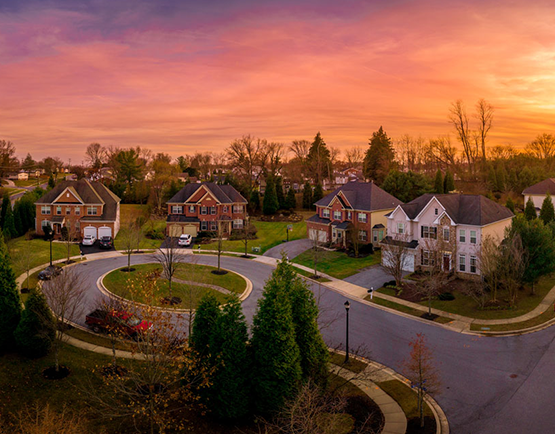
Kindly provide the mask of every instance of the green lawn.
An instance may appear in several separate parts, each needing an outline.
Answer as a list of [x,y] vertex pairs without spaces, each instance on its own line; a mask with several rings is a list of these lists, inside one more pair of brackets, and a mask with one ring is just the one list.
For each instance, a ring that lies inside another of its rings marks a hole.
[[[396,303],[376,297],[373,297],[372,300],[368,294],[364,299],[373,303],[399,311],[417,317],[421,317],[424,312],[401,304]],[[444,324],[453,321],[449,318],[440,316],[434,319],[434,322],[440,323]]]
[[[165,233],[166,221],[164,217],[153,217],[148,214],[147,206],[138,204],[122,204],[120,207],[120,229],[114,241],[115,249],[123,249],[121,242],[126,235],[128,230],[129,224],[135,222],[138,217],[143,216],[146,221],[142,228],[144,233],[152,229]],[[140,244],[140,249],[158,249],[164,240],[162,239],[149,239],[144,237]]]
[[[193,264],[181,264],[180,269],[175,275],[175,279],[190,280],[201,283],[217,285],[239,295],[246,289],[246,282],[237,274],[230,272],[225,275],[215,275],[211,273],[215,267],[197,265]],[[144,274],[156,270],[161,270],[161,266],[157,264],[143,264],[132,266],[136,269],[131,273],[115,270],[104,277],[103,284],[107,289],[117,295],[142,303],[147,302],[147,298],[138,291],[132,293],[129,289],[131,283],[136,282],[142,278]],[[205,294],[213,294],[222,304],[230,300],[230,296],[214,289],[201,286],[178,283],[174,281],[172,285],[172,295],[182,299],[182,303],[171,307],[182,309],[194,309]],[[169,295],[169,282],[163,278],[157,281],[157,290],[153,305],[169,307],[160,303],[160,299]]]
[[25,190],[17,188],[11,187],[6,187],[4,186],[0,189],[3,196],[6,192],[7,192],[9,196],[11,196],[25,191]]
[[[376,384],[395,400],[400,406],[409,420],[413,418],[419,418],[418,405],[418,396],[412,389],[398,380],[389,380],[391,381],[380,382]],[[427,403],[424,402],[424,416],[434,418],[433,413]]]
[[[305,277],[312,278],[313,278],[314,274],[313,272],[308,272],[299,268],[295,267],[295,271],[299,274]],[[332,281],[329,279],[324,277],[320,277],[317,281],[323,283]]]
[[355,373],[359,373],[363,371],[367,368],[368,364],[362,361],[352,357],[349,358],[349,362],[345,364],[345,355],[331,351],[330,352],[330,362],[343,368]]
[[[46,264],[50,261],[50,243],[41,239],[35,239],[28,241],[26,241],[24,236],[7,241],[7,243],[15,274],[18,276],[25,272],[27,266],[31,269],[39,265]],[[67,258],[67,245],[64,243],[52,242],[52,255],[54,260]],[[72,244],[70,250],[70,256],[74,256],[79,255],[79,248],[78,244]]]
[[[346,253],[333,251],[328,251],[320,250],[317,267],[318,272],[324,273],[339,279],[343,279],[357,273],[361,269],[374,265],[379,264],[381,260],[381,254],[378,250],[373,254],[363,258],[351,258]],[[293,259],[293,262],[310,268],[314,268],[313,255],[313,250],[308,250]]]
[[[471,324],[470,330],[475,331],[511,331],[524,329],[536,326],[544,323],[554,318],[555,318],[555,313],[553,309],[550,308],[538,316],[529,320],[516,323],[512,323],[495,325],[487,325],[476,323]],[[482,327],[488,328],[490,330],[483,330]]]
[[37,186],[43,183],[48,181],[48,178],[43,178],[45,179],[40,178],[37,184],[37,179],[35,178],[31,178],[27,180],[15,180],[13,181],[17,187],[22,187]]

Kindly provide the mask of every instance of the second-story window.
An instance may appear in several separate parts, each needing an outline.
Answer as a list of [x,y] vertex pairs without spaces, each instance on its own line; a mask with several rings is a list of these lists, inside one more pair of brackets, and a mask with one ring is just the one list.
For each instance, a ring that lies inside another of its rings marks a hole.
[[322,217],[325,218],[329,218],[330,214],[330,210],[326,208],[325,207],[322,211]]
[[464,230],[460,230],[459,233],[459,240],[461,243],[465,243],[466,241],[466,231]]
[[450,238],[450,229],[448,228],[444,228],[443,231],[443,239],[445,242],[449,242]]
[[76,207],[75,210],[75,215],[80,215],[80,207]]
[[213,205],[210,209],[210,213],[211,215],[215,215],[216,213],[216,207],[214,206]]
[[477,231],[473,230],[471,230],[470,233],[470,243],[472,244],[476,244],[477,242]]
[[87,215],[97,215],[97,208],[95,207],[87,207]]
[[201,213],[202,215],[206,215],[207,213],[207,208],[206,206],[202,206],[201,209]]
[[352,220],[352,213],[353,212],[349,211],[347,213],[347,220],[350,220],[348,221]]
[[227,214],[228,210],[228,209],[227,205],[224,205],[223,208],[223,213],[226,214]]
[[334,211],[334,220],[341,220],[341,211]]
[[234,205],[233,208],[233,213],[234,213],[238,214],[243,213],[243,206],[241,205]]
[[182,214],[182,211],[183,209],[181,205],[173,205],[172,208],[172,214]]
[[191,214],[195,214],[195,207],[194,205],[190,205],[189,208],[189,213]]
[[366,223],[367,221],[367,215],[364,213],[358,213],[358,221],[362,223]]
[[49,215],[51,214],[51,210],[50,206],[42,206],[41,209],[41,214],[45,215]]
[[71,213],[71,209],[70,207],[66,207],[66,215],[69,215]]
[[398,223],[397,232],[399,234],[404,234],[405,232],[405,227],[404,223]]
[[421,238],[424,238],[437,239],[437,227],[422,226],[421,229]]
[[61,215],[62,213],[62,208],[61,206],[57,206],[56,209],[56,213],[57,215]]

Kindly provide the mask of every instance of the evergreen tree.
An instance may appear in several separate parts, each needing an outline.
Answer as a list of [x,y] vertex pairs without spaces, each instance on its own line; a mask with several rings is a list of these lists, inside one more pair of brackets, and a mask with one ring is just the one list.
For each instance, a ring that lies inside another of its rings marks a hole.
[[451,170],[447,170],[445,174],[444,183],[444,193],[449,193],[454,190],[455,190],[454,179],[453,174],[449,171]]
[[314,190],[312,201],[315,203],[322,199],[324,197],[324,193],[322,187],[323,186],[319,183],[317,183]]
[[313,200],[312,189],[311,184],[307,181],[306,181],[303,188],[303,201],[302,203],[303,209],[312,209]]
[[24,215],[23,217],[22,212],[21,200],[17,200],[15,204],[13,210],[13,216],[15,231],[15,237],[19,236],[23,234],[22,219],[24,219]]
[[364,159],[364,173],[365,177],[375,181],[377,184],[381,185],[394,164],[395,153],[392,145],[391,140],[383,130],[382,126],[380,126],[379,130],[373,133],[371,140],[370,138],[369,146]]
[[502,192],[506,190],[507,182],[507,174],[503,164],[499,163],[496,170],[496,190],[500,192]]
[[253,190],[250,195],[250,198],[249,205],[251,213],[256,213],[260,208],[260,196],[258,191],[257,190]]
[[317,382],[325,381],[328,371],[329,353],[318,328],[318,308],[313,294],[308,288],[307,284],[298,275],[289,261],[283,256],[272,276],[278,285],[282,287],[282,291],[289,294],[295,331],[295,339],[300,352],[300,360],[303,378],[305,380],[309,378]]
[[284,193],[282,177],[279,176],[275,178],[275,184],[276,194],[279,206],[279,209],[285,209],[286,207],[286,202]]
[[539,217],[547,226],[551,221],[555,220],[555,211],[551,196],[548,192],[543,202],[540,210]]
[[55,186],[55,181],[53,175],[54,174],[50,174],[50,176],[48,182],[48,187],[49,189],[53,189]]
[[10,348],[14,343],[14,332],[20,320],[21,312],[21,303],[18,289],[17,288],[15,275],[11,267],[8,255],[7,247],[1,234],[0,237],[0,350]]
[[266,186],[264,194],[263,203],[263,215],[272,215],[276,213],[279,208],[279,205],[276,192],[275,183],[273,176],[269,176],[266,181]]
[[0,218],[0,228],[3,227],[3,226],[8,208],[11,208],[11,203],[10,198],[8,192],[5,192],[3,196]]
[[310,172],[314,176],[317,183],[323,181],[323,179],[331,177],[331,154],[320,134],[320,132],[318,132],[312,144],[311,144],[307,158],[307,162]]
[[505,206],[509,209],[514,213],[515,213],[515,205],[513,201],[510,196],[507,199]]
[[531,197],[530,196],[528,200],[526,203],[524,213],[525,217],[529,222],[537,217],[537,215],[534,204]]
[[251,376],[255,411],[263,415],[269,415],[280,409],[286,400],[292,397],[301,379],[302,372],[300,362],[300,354],[295,338],[295,328],[289,296],[278,283],[275,278],[270,278],[265,285],[263,294],[258,303],[257,311],[253,319],[251,346],[253,364]]
[[422,195],[433,191],[432,181],[429,177],[423,174],[410,171],[408,172],[399,172],[398,170],[392,169],[382,184],[382,188],[387,192],[404,202],[409,202]]
[[216,321],[215,330],[210,346],[216,365],[216,370],[212,376],[212,384],[208,392],[210,406],[219,418],[226,419],[235,419],[240,418],[248,414],[250,405],[250,397],[249,378],[251,370],[249,355],[247,349],[248,335],[246,321],[241,309],[240,301],[236,298],[224,306],[221,314]]
[[489,188],[493,191],[498,191],[497,188],[498,184],[497,179],[497,175],[495,169],[492,164],[490,165],[488,173],[488,184]]
[[285,208],[289,210],[295,209],[297,206],[296,201],[296,197],[294,189],[291,186],[288,191],[286,198]]
[[525,166],[521,171],[519,174],[518,179],[520,185],[519,189],[519,193],[523,191],[526,188],[534,184],[536,180],[534,174],[528,166]]
[[9,239],[17,237],[17,233],[15,223],[13,212],[11,206],[8,206],[7,211],[4,217],[2,228],[3,233],[5,238]]
[[434,185],[434,189],[436,194],[443,194],[444,192],[444,182],[442,173],[440,169],[438,169],[435,176]]
[[210,342],[212,341],[215,331],[215,326],[221,314],[220,308],[220,304],[214,295],[210,294],[206,294],[200,301],[195,314],[193,324],[192,331],[190,337],[190,344],[193,349],[198,352],[201,356],[206,357],[211,353],[210,348]]
[[14,333],[15,341],[18,348],[24,355],[35,358],[45,356],[49,351],[55,336],[55,330],[53,318],[44,296],[38,289],[32,289],[25,304],[25,309],[21,315],[21,319]]

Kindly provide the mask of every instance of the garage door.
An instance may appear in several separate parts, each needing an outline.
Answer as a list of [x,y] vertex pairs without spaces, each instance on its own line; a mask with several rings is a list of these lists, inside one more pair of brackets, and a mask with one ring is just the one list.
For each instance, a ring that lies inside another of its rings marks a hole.
[[84,236],[91,235],[97,238],[97,228],[93,226],[88,226],[84,228]]
[[404,271],[414,272],[414,259],[415,257],[416,256],[408,254],[410,255],[407,255],[404,261]]
[[327,232],[314,229],[309,229],[309,238],[312,240],[316,240],[323,243],[327,242]]
[[110,227],[104,226],[99,228],[98,229],[98,238],[100,238],[104,236],[112,236],[112,230]]
[[169,226],[169,236],[174,237],[179,237],[182,233],[182,229],[181,225],[173,225]]
[[197,227],[194,225],[186,225],[182,227],[183,234],[189,234],[193,237],[196,237],[197,235]]

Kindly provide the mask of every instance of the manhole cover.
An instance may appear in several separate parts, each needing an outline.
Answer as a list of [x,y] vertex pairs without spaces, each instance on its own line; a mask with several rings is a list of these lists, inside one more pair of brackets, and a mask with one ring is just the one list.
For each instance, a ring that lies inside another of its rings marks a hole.
[[519,376],[516,374],[512,374],[511,373],[510,378],[516,378]]

